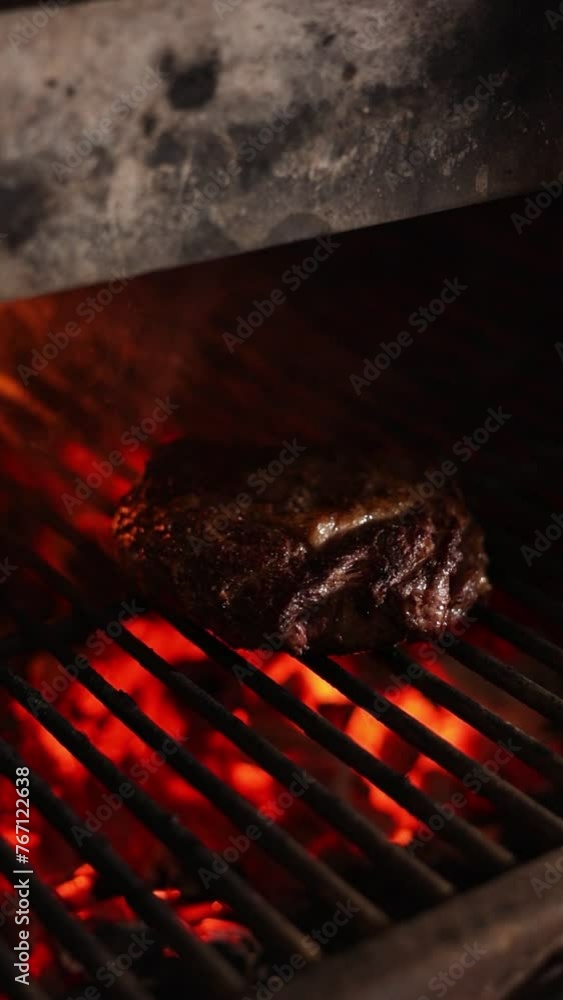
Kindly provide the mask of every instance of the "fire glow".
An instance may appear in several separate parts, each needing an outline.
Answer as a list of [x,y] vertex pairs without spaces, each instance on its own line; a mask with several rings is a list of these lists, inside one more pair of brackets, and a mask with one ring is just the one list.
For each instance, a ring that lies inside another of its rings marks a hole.
[[[313,853],[338,859],[343,868],[358,861],[357,852],[307,808],[306,791],[283,807],[285,788],[192,710],[118,645],[123,626],[178,670],[217,697],[237,717],[280,748],[293,762],[312,774],[383,829],[390,840],[406,847],[421,833],[421,822],[379,789],[322,749],[239,682],[234,672],[230,676],[158,614],[141,603],[115,619],[119,628],[100,628],[75,645],[77,670],[66,669],[46,652],[31,653],[20,669],[42,696],[118,766],[129,783],[140,787],[220,856],[238,830],[174,770],[174,748],[181,745],[270,819],[286,828]],[[21,755],[81,817],[83,826],[76,833],[76,846],[100,832],[161,897],[168,899],[202,938],[212,933],[219,916],[228,917],[229,911],[197,878],[181,873],[165,847],[127,810],[127,799],[109,792],[47,730],[37,718],[11,699],[3,705]],[[288,654],[272,650],[270,655],[251,653],[247,656],[271,678],[440,803],[451,802],[456,792],[463,795],[465,809],[487,821],[488,805],[477,794],[361,708],[355,706],[335,688]],[[109,887],[101,887],[93,871],[33,808],[31,852],[36,867],[71,910],[86,920],[132,921],[133,917],[123,897],[114,898]],[[339,662],[387,695],[391,702],[479,762],[492,760],[497,746],[411,686],[394,683],[373,657],[345,657]],[[140,446],[132,462],[111,474],[90,499],[72,512],[71,525],[103,559],[112,556],[110,510],[146,461],[148,451]],[[152,750],[80,683],[79,657],[87,657],[96,671],[126,694],[170,736],[170,746]],[[36,476],[18,467],[16,479],[49,497],[57,515],[66,517],[61,500],[71,478],[86,476],[97,458],[82,445],[73,442],[64,449],[57,468],[45,468]],[[250,880],[261,884],[266,871],[270,894],[284,899],[292,889],[286,872],[267,861],[258,844],[236,860]],[[35,549],[47,562],[89,588],[71,559],[72,544],[52,527],[42,527],[35,538]],[[13,787],[0,777],[0,833],[14,842]],[[502,775],[522,786],[540,789],[539,778],[517,760],[506,760]],[[43,975],[51,962],[49,949],[39,929],[35,929],[31,974]],[[447,666],[437,657],[431,662],[424,658],[425,667],[447,680]],[[497,637],[494,653],[514,658],[518,653]],[[118,593],[123,584],[114,573],[107,586]],[[475,637],[485,641],[484,629],[473,628]],[[89,560],[85,572],[95,578],[95,568]],[[415,644],[408,649],[415,661],[420,650]]]

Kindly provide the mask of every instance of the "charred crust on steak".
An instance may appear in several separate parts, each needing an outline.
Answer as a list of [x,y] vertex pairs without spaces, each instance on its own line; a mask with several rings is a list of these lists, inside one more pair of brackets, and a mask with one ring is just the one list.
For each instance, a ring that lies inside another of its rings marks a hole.
[[467,510],[459,489],[452,483],[422,502],[414,488],[418,480],[406,461],[377,451],[345,454],[308,447],[268,481],[259,473],[276,457],[275,448],[230,449],[181,440],[159,448],[150,461],[141,482],[121,501],[113,525],[121,559],[144,593],[157,596],[161,605],[190,617],[237,648],[251,649],[266,645],[274,632],[285,649],[298,654],[308,651],[340,653],[381,648],[405,639],[440,638],[488,588],[482,533]]

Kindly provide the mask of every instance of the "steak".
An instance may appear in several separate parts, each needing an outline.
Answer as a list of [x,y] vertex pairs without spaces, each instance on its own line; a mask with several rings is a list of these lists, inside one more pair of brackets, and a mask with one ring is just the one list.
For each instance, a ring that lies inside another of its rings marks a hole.
[[425,481],[425,500],[416,488],[417,479],[408,462],[380,451],[338,452],[288,442],[275,458],[271,448],[239,449],[180,440],[157,449],[138,485],[121,501],[113,527],[121,560],[143,592],[158,598],[160,605],[191,618],[237,648],[284,648],[299,655],[307,651],[337,653],[376,649],[407,639],[437,639],[463,615],[488,588],[482,533],[467,509],[455,483],[436,490]]

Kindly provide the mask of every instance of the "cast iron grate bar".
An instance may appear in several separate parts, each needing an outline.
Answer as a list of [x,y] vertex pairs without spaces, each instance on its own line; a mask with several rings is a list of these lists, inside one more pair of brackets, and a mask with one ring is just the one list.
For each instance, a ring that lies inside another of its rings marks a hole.
[[[128,809],[175,855],[181,866],[193,875],[196,868],[212,869],[214,857],[197,837],[139,787],[87,738],[55,709],[44,701],[38,691],[20,677],[5,669],[0,671],[0,681],[21,706],[37,719],[77,759],[111,791],[121,797],[123,805]],[[235,909],[257,936],[276,949],[285,949],[286,953],[303,950],[303,934],[258,893],[231,868],[227,868],[215,885],[213,898],[221,898]],[[121,788],[125,783],[132,791],[126,797],[121,795]]]
[[19,971],[14,969],[14,952],[4,939],[0,937],[0,985],[4,991],[3,995],[11,1000],[51,1000],[43,990],[30,978],[29,985],[15,982],[15,973]]
[[[408,778],[386,765],[317,713],[313,711],[219,639],[198,626],[169,615],[169,619],[185,635],[218,663],[230,671],[235,663],[239,669],[238,678],[267,702],[296,724],[309,736],[374,784],[427,825],[436,815],[438,806],[431,798],[411,783]],[[501,845],[493,842],[465,820],[455,816],[437,834],[471,856],[477,866],[488,873],[499,872],[514,862],[513,854]]]
[[[160,656],[125,628],[115,641],[146,669],[174,691],[278,780],[287,787],[292,783],[297,773],[306,778],[304,770],[230,712],[219,702],[183,674],[175,670]],[[452,893],[453,887],[442,877],[389,841],[364,817],[331,793],[318,781],[309,786],[304,801],[364,851],[377,863],[384,863],[400,878],[408,880],[410,891],[431,903]],[[39,573],[50,581],[94,628],[103,627],[103,617],[100,611],[87,606],[83,600],[78,598],[74,587],[65,577],[39,557],[26,553]],[[33,623],[26,618],[25,626],[28,631],[33,630]]]
[[563,820],[497,775],[487,773],[476,761],[430,730],[382,694],[377,695],[378,706],[374,707],[374,692],[366,683],[355,677],[335,662],[323,656],[307,656],[302,659],[316,674],[335,687],[352,701],[385,726],[415,747],[420,752],[461,780],[471,773],[483,784],[479,794],[489,799],[508,813],[527,825],[528,829],[533,831],[541,847],[557,846],[563,842]]
[[[388,923],[385,915],[362,894],[321,860],[311,855],[279,825],[269,825],[260,812],[184,748],[180,748],[174,755],[168,757],[167,763],[242,830],[254,825],[260,829],[261,837],[257,845],[290,871],[312,891],[333,904],[349,898],[359,909],[354,922],[365,933],[370,933]],[[86,662],[76,679],[130,729],[152,748],[161,752],[164,741],[173,739],[170,734],[151,720],[125,692],[116,690]],[[36,635],[44,646],[63,666],[74,659],[72,650],[65,644],[52,639],[49,628],[37,623],[18,610],[11,608],[11,612],[20,621],[22,626]]]
[[[225,669],[238,668],[236,677],[331,753],[390,794],[384,783],[393,783],[395,801],[410,799],[417,809],[404,806],[424,822],[436,814],[437,805],[430,798],[376,758],[221,641],[193,623],[167,615],[173,626]],[[289,758],[230,713],[228,709],[125,629],[117,641],[138,663],[183,698],[194,709],[285,785],[297,769]],[[385,717],[380,719],[372,704],[376,692],[327,657],[306,657],[305,664],[412,745],[458,776],[480,765],[386,699]],[[420,667],[421,673],[411,682],[494,740],[516,734],[524,738],[527,761],[560,782],[563,760],[547,747],[500,718],[451,685]],[[0,679],[22,705],[32,711],[30,696],[36,697],[35,706],[42,723],[108,787],[117,788],[127,776],[20,678],[6,671]],[[512,694],[511,687],[524,688],[522,700],[549,717],[554,710],[559,721],[563,700],[477,648],[455,641],[450,647],[461,662],[476,655],[477,667],[467,665]],[[325,816],[373,859],[383,860],[389,847],[399,874],[403,875],[405,852],[383,841],[370,823],[359,824],[355,810],[340,804],[324,786],[316,784],[314,794],[316,811]],[[115,689],[89,664],[77,679],[115,715],[148,744],[158,750],[169,734],[156,725],[126,694]],[[169,764],[239,826],[248,821],[260,824],[250,805],[181,748]],[[176,855],[208,857],[207,848],[137,787],[132,810]],[[563,821],[503,780],[493,793],[504,810],[526,821],[558,845],[563,840]],[[448,823],[447,839],[471,852],[487,875],[513,864],[515,858],[501,845],[491,841],[469,823],[456,817]],[[101,612],[85,605],[79,589],[45,561],[25,549],[25,562],[67,599],[80,619],[99,627]],[[63,665],[75,656],[56,628],[33,621],[25,612],[10,608],[21,627],[29,629],[35,643],[48,649]],[[416,875],[432,902],[453,890],[448,883],[417,860]],[[383,926],[386,920],[362,895],[358,897],[372,909],[361,912],[367,929]],[[317,871],[314,876],[301,870],[302,880],[327,897],[327,886],[319,887]],[[411,662],[402,650],[394,650],[388,657],[408,666]],[[12,749],[0,741],[0,766]],[[239,897],[235,891],[228,902],[242,914]],[[268,844],[267,849],[279,861],[279,844]],[[38,807],[62,833],[49,814],[49,807]],[[282,861],[291,871],[296,859]],[[44,782],[46,793],[59,802]],[[543,642],[531,632],[533,641]],[[151,900],[156,898],[143,886]],[[277,940],[277,927],[271,940]]]
[[[113,957],[102,942],[89,932],[84,922],[74,917],[51,888],[41,881],[41,879],[34,873],[27,876],[30,880],[30,891],[29,895],[31,907],[38,915],[50,935],[54,935],[64,943],[65,950],[69,951],[84,969],[95,979],[97,972],[111,961]],[[151,1000],[151,995],[147,993],[130,968],[120,977],[116,978],[111,994],[123,1000]],[[11,883],[13,877],[14,863],[14,848],[0,835],[0,869]],[[13,983],[14,971],[12,966],[11,979]]]
[[[307,782],[308,775],[303,769],[186,676],[170,667],[165,660],[124,628],[116,642],[154,676],[173,690],[195,710],[281,783],[289,788],[296,776]],[[319,780],[315,779],[314,784],[309,784],[303,801],[358,846],[377,864],[385,863],[396,877],[402,880],[407,879],[411,891],[419,891],[431,902],[449,896],[453,890],[451,884],[392,843],[362,815],[330,792]],[[101,624],[96,616],[95,623]]]
[[478,604],[476,608],[478,618],[496,634],[502,636],[514,645],[546,665],[559,674],[563,676],[563,649],[550,640],[538,634],[530,628],[515,621],[498,611],[482,604]]
[[[36,807],[50,824],[57,829],[66,842],[106,878],[118,894],[123,895],[131,907],[154,931],[158,939],[175,950],[185,966],[187,976],[193,973],[209,984],[210,989],[219,994],[234,995],[244,987],[244,981],[234,968],[216,952],[211,950],[184,926],[168,905],[155,896],[152,892],[114,850],[103,836],[95,833],[83,842],[78,851],[72,828],[83,828],[80,818],[65,802],[55,795],[47,783],[29,767],[30,797]],[[16,768],[26,766],[24,761],[4,740],[0,739],[0,770],[15,786]]]
[[[467,767],[475,763],[471,759],[467,758],[445,741],[438,738],[419,723],[388,701],[387,721],[393,721],[389,716],[394,717],[394,727],[400,734],[405,732],[405,726],[409,732],[405,737],[429,756],[433,756],[436,761],[460,777],[467,773]],[[560,842],[563,829],[563,822],[546,810],[500,779],[492,780],[489,775],[489,780],[485,786],[489,796],[512,811],[520,812],[523,808],[525,818],[542,832],[542,836],[552,838],[547,843]],[[371,690],[366,686],[362,693],[358,682],[344,672],[349,684],[356,684],[355,693],[352,697],[353,701],[371,709]],[[329,669],[335,672],[341,669],[327,661]],[[440,756],[435,757],[437,743]],[[434,746],[428,746],[428,739]],[[364,695],[368,692],[368,702]],[[363,695],[362,702],[357,700]],[[422,738],[422,743],[416,742]],[[556,829],[552,829],[555,823]],[[400,728],[396,729],[398,723]]]
[[546,594],[537,587],[516,578],[513,572],[504,571],[494,562],[491,566],[491,575],[501,589],[515,597],[527,607],[536,611],[550,619],[559,627],[563,619],[563,602]]
[[[110,558],[91,539],[84,535],[74,523],[61,517],[50,505],[48,499],[37,493],[21,492],[19,494],[22,507],[25,503],[26,514],[33,516],[36,521],[50,528],[78,549],[85,558],[91,558],[103,569],[110,570],[112,566]],[[0,470],[0,485],[4,487],[8,493],[13,493],[13,481]],[[111,517],[112,515],[109,509],[101,511]]]
[[[452,891],[447,882],[416,859],[412,859],[405,851],[385,842],[385,863],[394,865],[403,878],[407,874],[411,885],[411,892],[431,890],[435,899],[438,891],[441,897]],[[375,769],[385,774],[387,779],[384,791],[388,788],[393,788],[393,797],[398,800],[396,795],[402,795],[405,801],[413,800],[418,808],[418,817],[424,822],[436,813],[436,804],[401,775],[380,762],[366,751],[350,740],[350,745],[355,748],[370,762],[372,771]],[[99,614],[87,606],[83,600],[77,596],[75,587],[61,574],[42,559],[34,554],[26,552],[28,559],[41,575],[45,578],[75,607],[96,627],[99,625]],[[479,864],[483,865],[483,855],[488,870],[495,866],[495,871],[511,862],[512,858],[509,852],[490,841],[464,821],[460,820],[459,825],[467,830],[472,843],[477,843],[477,855]],[[136,639],[125,628],[116,641],[131,651],[135,658],[147,661],[147,653],[151,653],[150,670],[158,669],[157,676],[170,686],[174,673],[168,664]],[[229,719],[229,738],[244,731],[246,744],[250,746],[254,733],[228,712]],[[320,722],[324,722],[320,716],[308,709],[279,686],[271,682],[275,691],[289,698],[293,704]],[[330,820],[334,825],[340,815],[349,813],[346,809],[338,805],[338,801],[331,796],[332,802],[336,801],[336,810],[329,812]],[[188,681],[179,674],[176,684],[179,694],[189,690]],[[319,787],[311,793],[311,798],[318,804],[322,795],[319,782]],[[196,644],[203,648],[202,642],[216,641],[203,631],[202,636]],[[227,650],[232,662],[236,662],[235,654],[222,644],[221,651]],[[36,625],[26,620],[25,625],[28,630],[38,629]],[[267,743],[260,746],[260,761],[263,765],[263,753]],[[183,623],[178,624],[170,618],[175,627],[182,631]],[[296,767],[291,761],[289,775],[296,771]],[[340,737],[340,731],[331,726],[331,732]],[[374,838],[370,831],[370,843],[373,850]],[[278,755],[278,763],[283,760],[283,755]],[[455,828],[450,836],[456,838]],[[212,703],[207,695],[207,706]],[[326,814],[326,801],[322,806]],[[405,795],[405,787],[410,794]],[[461,846],[465,849],[465,840]],[[424,809],[419,805],[424,802]],[[454,827],[459,824],[456,819]],[[335,754],[341,759],[341,754]]]
[[[290,759],[183,674],[168,667],[165,662],[124,628],[123,634],[115,640],[155,676],[173,690],[237,746],[250,756],[288,789],[297,775],[306,781],[307,773]],[[330,792],[322,782],[316,779],[314,784],[309,784],[303,801],[365,852],[374,863],[386,865],[398,879],[408,881],[411,892],[420,892],[429,901],[437,901],[451,894],[453,887],[447,881],[391,843],[363,816]]]
[[29,985],[22,983],[15,982],[15,973],[19,974],[18,970],[14,970],[14,953],[4,939],[0,937],[0,986],[3,990],[2,996],[14,1000],[52,1000],[47,995],[33,980],[29,978]]
[[536,711],[559,727],[563,726],[563,700],[555,694],[492,655],[479,648],[452,636],[451,649],[455,656],[462,664]]
[[430,699],[454,714],[494,742],[513,740],[519,744],[518,756],[541,775],[547,777],[558,785],[563,784],[563,757],[548,746],[515,725],[507,721],[462,691],[425,668],[416,658],[409,655],[402,649],[396,648],[385,654],[387,661],[409,679],[408,683],[419,690]]

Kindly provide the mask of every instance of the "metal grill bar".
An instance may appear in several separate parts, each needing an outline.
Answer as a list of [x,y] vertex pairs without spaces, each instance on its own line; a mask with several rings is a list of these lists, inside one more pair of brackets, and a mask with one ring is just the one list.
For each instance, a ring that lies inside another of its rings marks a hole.
[[[428,826],[441,807],[403,776],[381,761],[217,638],[191,622],[166,614],[172,625],[231,675],[235,667],[237,679],[339,760],[352,767]],[[366,934],[386,925],[386,915],[324,863],[312,857],[282,829],[262,825],[260,812],[181,747],[167,763],[241,829],[254,824],[262,831],[259,845],[323,899],[349,898],[361,906],[355,921]],[[115,640],[123,650],[287,788],[301,769],[266,739],[235,716],[214,697],[125,629]],[[389,843],[361,814],[335,797],[322,783],[314,782],[303,801],[373,860],[419,893],[423,903],[435,902],[452,893],[453,886],[418,859]],[[304,664],[419,751],[461,779],[471,769],[478,777],[481,765],[331,660],[325,657],[305,657]],[[563,781],[563,757],[420,666],[409,683],[493,740],[515,738],[521,743],[520,758],[560,785]],[[22,679],[9,670],[0,671],[0,683],[109,789],[117,792],[128,777]],[[274,947],[304,951],[298,930],[230,869],[222,876],[218,894],[235,909],[260,938]],[[137,786],[125,806],[172,851],[182,867],[191,872],[196,864],[211,868],[211,853],[198,839]],[[486,772],[483,794],[502,807],[503,812],[525,822],[542,846],[563,842],[563,820],[510,784]],[[115,689],[88,663],[75,679],[152,748],[161,750],[163,740],[173,739],[124,693]],[[468,854],[482,877],[513,865],[515,857],[502,845],[490,840],[469,822],[455,815],[437,834]],[[17,550],[21,565],[32,568],[44,582],[68,600],[73,610],[71,622],[104,629],[105,614],[85,601],[79,588],[42,559],[9,538],[5,546]],[[508,667],[474,647],[468,647],[480,664],[476,671],[511,693],[510,684],[524,683],[524,702],[535,698],[534,707],[546,717],[545,698],[560,718],[563,702],[554,694]],[[15,619],[31,638],[25,645],[47,649],[63,666],[76,655],[64,638],[69,628],[40,624],[7,601]],[[554,644],[519,629],[511,633],[530,650],[563,663],[563,653]],[[116,567],[95,542],[88,542],[88,550],[100,568]],[[52,526],[74,545],[84,544],[80,532],[63,530],[54,515]],[[387,654],[388,661],[406,668],[411,662],[404,650],[396,649]],[[66,836],[45,805],[40,803],[32,786],[36,804],[50,822]],[[217,982],[215,987],[224,994],[242,988]],[[463,664],[458,641],[448,647]],[[376,694],[385,711],[379,713],[372,704]],[[0,743],[0,770],[7,747]],[[101,862],[87,858],[103,873]],[[215,952],[201,944],[206,955]],[[506,619],[505,630],[515,625]],[[73,627],[70,634],[80,640]]]
[[457,640],[451,637],[453,641],[451,647],[457,659],[467,667],[513,696],[559,726],[563,725],[563,700],[555,694],[483,650],[462,640]]
[[[42,725],[112,792],[121,796],[121,787],[127,783],[133,793],[122,798],[123,804],[160,840],[169,848],[183,867],[192,873],[198,867],[213,869],[213,856],[197,837],[139,787],[104,754],[92,745],[90,741],[58,712],[44,701],[37,690],[7,669],[0,671],[0,682],[25,710],[40,719]],[[315,958],[314,950],[303,940],[303,934],[229,867],[214,886],[214,897],[219,897],[234,907],[257,936],[276,948],[282,947],[288,954],[305,950],[309,961]]]
[[[508,722],[463,692],[425,668],[401,649],[397,648],[384,655],[390,664],[407,676],[410,684],[433,701],[445,708],[495,742],[501,740],[516,740],[520,748],[518,754],[521,759],[539,773],[558,784],[563,784],[563,757],[541,742],[513,724]],[[416,673],[409,669],[414,663],[416,667]]]
[[534,831],[540,845],[546,847],[555,846],[563,841],[563,820],[504,780],[483,770],[477,762],[429,729],[381,694],[377,695],[381,709],[374,707],[374,692],[369,686],[326,657],[308,656],[303,660],[316,674],[338,689],[357,705],[431,759],[462,780],[471,772],[482,782],[482,791],[479,793],[527,824],[528,828]]
[[[173,690],[237,746],[250,756],[289,789],[296,775],[306,779],[307,775],[298,765],[226,709],[206,692],[180,672],[171,670],[164,660],[124,628],[122,635],[115,640],[156,677]],[[418,891],[429,901],[443,899],[452,892],[452,885],[386,840],[381,833],[360,814],[334,795],[320,781],[316,780],[308,789],[303,801],[363,850],[376,863],[385,863],[400,881],[408,879],[410,891]]]
[[[182,697],[185,701],[287,787],[294,781],[296,773],[306,777],[302,769],[239,719],[186,676],[172,669],[166,661],[124,628],[115,641],[152,674]],[[308,788],[305,801],[378,863],[385,863],[401,879],[408,879],[410,891],[419,893],[429,901],[444,898],[452,892],[451,884],[389,841],[359,813],[330,793],[321,782],[317,781]],[[94,628],[103,627],[103,617],[100,611],[87,606],[82,599],[78,600],[75,589],[65,577],[39,557],[22,550],[39,572],[51,582]],[[33,629],[33,623],[26,618],[26,629]]]
[[[169,615],[170,620],[192,641],[225,668],[231,670],[235,663],[238,667],[240,680],[302,729],[305,733],[378,787],[427,825],[436,815],[438,805],[405,777],[383,763],[317,713],[310,709],[220,640],[194,624],[187,624]],[[476,865],[488,872],[499,871],[511,864],[514,859],[511,853],[503,847],[489,840],[464,820],[454,817],[437,833],[468,854]]]
[[[266,762],[271,772],[284,784],[289,785],[300,768],[228,712],[217,702],[177,671],[173,671],[165,661],[124,629],[116,641],[164,683],[175,688],[181,696],[190,698],[191,703],[208,718],[211,712],[214,724],[247,752],[251,753],[262,765]],[[306,797],[310,804],[339,828],[347,835],[353,834],[356,843],[363,848],[367,847],[372,855],[377,850],[377,861],[390,865],[400,878],[408,878],[411,892],[418,892],[435,900],[449,894],[452,889],[450,884],[404,851],[385,841],[370,824],[324,789],[319,781],[309,789]],[[85,617],[95,629],[99,624],[99,616],[82,601],[77,602],[74,589],[67,579],[38,557],[33,556],[33,564]],[[428,798],[427,816],[434,815],[436,807]],[[404,779],[388,768],[386,769],[400,784]],[[475,830],[475,838],[481,838],[486,847],[489,842]],[[34,624],[26,620],[26,628],[32,629]],[[367,752],[367,758],[376,761]],[[293,699],[296,705],[302,704]],[[178,629],[182,627],[173,622]]]
[[499,584],[500,588],[518,599],[529,608],[538,612],[560,626],[563,619],[563,605],[561,601],[546,594],[535,586],[525,583],[515,577],[514,573],[499,569],[498,565],[493,564],[491,571],[492,578]]
[[[108,964],[113,957],[103,944],[88,931],[84,923],[76,918],[69,912],[56,894],[34,873],[28,876],[30,880],[30,902],[50,934],[55,934],[64,942],[64,946],[87,971],[95,978],[98,971]],[[112,993],[123,1000],[151,1000],[149,995],[131,970],[126,970],[123,975],[116,979]],[[15,851],[4,838],[0,836],[0,869],[10,882],[13,876]],[[12,984],[14,977],[13,965],[10,970]]]
[[[231,713],[220,703],[181,672],[172,670],[164,660],[126,629],[115,641],[156,677],[173,690],[237,746],[263,766],[288,788],[296,776],[307,777],[303,769],[247,725]],[[395,876],[401,880],[408,879],[410,891],[419,890],[429,901],[444,898],[452,892],[451,884],[386,840],[380,832],[359,813],[334,795],[319,780],[309,787],[304,801],[364,851],[374,862],[387,864]]]
[[[209,983],[210,989],[235,996],[244,986],[244,979],[216,952],[211,950],[186,928],[169,907],[150,891],[127,864],[114,851],[104,837],[93,833],[80,847],[80,852],[110,883],[119,894],[123,895],[130,905],[155,932],[157,936],[176,951],[185,964],[187,975],[194,973]],[[83,828],[79,816],[51,790],[50,786],[29,768],[29,783],[32,800],[43,816],[53,825],[72,848],[77,849],[72,830]],[[0,739],[0,770],[15,786],[16,768],[26,766],[25,762],[4,740]]]
[[[63,518],[53,510],[45,499],[35,494],[24,493],[19,491],[22,506],[25,502],[26,511],[37,519],[37,523],[41,523],[53,530],[77,548],[85,557],[93,559],[103,567],[110,569],[112,564],[106,554],[77,528],[72,522]],[[9,492],[13,491],[13,483],[0,469],[0,484]],[[106,508],[101,507],[100,512],[111,518],[113,512],[109,508],[109,504]]]
[[46,993],[30,978],[29,985],[15,982],[14,971],[14,953],[4,939],[0,937],[0,983],[5,991],[5,996],[17,1000],[50,1000]]
[[485,624],[490,627],[492,631],[506,639],[522,650],[548,666],[559,674],[563,676],[563,650],[554,643],[525,626],[513,620],[507,616],[485,605],[479,604],[476,609],[479,619]]
[[[294,874],[315,893],[332,902],[350,898],[359,909],[354,922],[367,933],[386,925],[386,916],[350,884],[319,859],[312,856],[279,826],[269,826],[263,815],[245,799],[223,782],[184,748],[180,748],[173,756],[168,758],[168,764],[230,819],[243,830],[250,826],[257,826],[261,832],[261,837],[257,844]],[[173,739],[170,734],[151,720],[127,694],[114,688],[88,664],[80,670],[77,680],[86,688],[119,719],[149,745],[160,752],[165,741]],[[62,642],[52,638],[50,629],[33,621],[13,607],[12,612],[21,622],[63,666],[73,658],[72,650]]]

